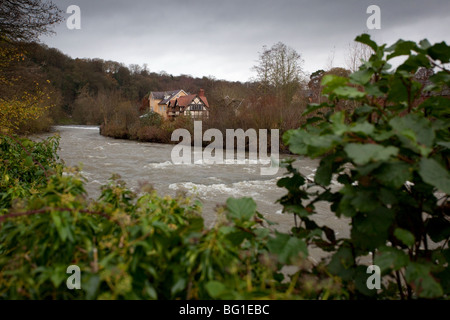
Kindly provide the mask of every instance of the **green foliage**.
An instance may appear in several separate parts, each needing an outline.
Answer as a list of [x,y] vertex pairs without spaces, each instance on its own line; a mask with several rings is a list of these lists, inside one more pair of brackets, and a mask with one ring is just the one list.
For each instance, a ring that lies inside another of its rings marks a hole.
[[0,151],[1,155],[0,162],[0,171],[1,175],[0,186],[0,214],[12,207],[14,199],[19,199],[26,198],[35,192],[47,182],[47,176],[55,172],[61,172],[61,165],[56,151],[59,145],[59,138],[55,136],[44,141],[40,142],[34,142],[30,140],[14,136],[0,135]]
[[[149,186],[144,186],[139,194],[132,193],[116,174],[101,189],[101,195],[96,201],[88,200],[83,179],[77,169],[65,168],[57,161],[56,151],[58,139],[54,138],[38,143],[29,140],[2,136],[2,169],[9,181],[16,180],[15,185],[2,186],[3,208],[0,218],[0,299],[239,299],[272,298],[282,299],[342,297],[340,285],[331,280],[310,279],[306,276],[312,273],[302,266],[305,261],[300,254],[306,255],[306,245],[300,239],[284,234],[275,234],[264,225],[268,223],[256,209],[256,203],[250,198],[228,199],[226,206],[218,210],[217,223],[210,229],[205,229],[201,214],[201,204],[182,197],[161,197]],[[81,290],[68,290],[66,283],[70,275],[66,268],[75,264],[81,269]],[[286,264],[293,264],[299,270],[291,279],[285,278],[280,269]]]
[[[287,189],[288,194],[279,200],[285,211],[293,213],[298,221],[292,233],[309,245],[314,245],[333,254],[327,268],[330,273],[340,278],[353,297],[406,298],[446,298],[450,292],[448,285],[450,279],[447,270],[450,257],[447,253],[450,236],[450,213],[449,209],[450,179],[450,143],[449,98],[442,95],[450,84],[450,71],[443,65],[450,61],[450,47],[443,43],[431,44],[425,40],[418,43],[400,40],[392,46],[378,45],[367,35],[361,35],[356,40],[371,47],[375,53],[354,73],[347,77],[328,75],[322,78],[323,92],[330,102],[308,107],[304,115],[320,110],[313,123],[307,123],[301,128],[287,132],[283,137],[293,153],[314,158],[322,157],[312,186],[308,185],[300,172],[293,167],[291,161],[285,164],[290,175],[278,181],[278,185]],[[336,217],[348,217],[351,221],[349,238],[334,239],[334,230],[324,226],[320,227],[311,220],[317,212],[315,205],[321,201],[329,202]],[[384,280],[381,290],[371,292],[365,284],[364,266],[373,263],[380,266]],[[421,68],[437,70],[426,87],[414,79],[414,75]],[[355,100],[359,106],[353,111],[336,111],[335,106],[342,100]],[[395,70],[388,62],[397,56],[406,57]],[[391,288],[392,281],[396,281],[397,291],[393,296]],[[373,260],[368,262],[369,253]],[[304,248],[299,242],[298,248]]]

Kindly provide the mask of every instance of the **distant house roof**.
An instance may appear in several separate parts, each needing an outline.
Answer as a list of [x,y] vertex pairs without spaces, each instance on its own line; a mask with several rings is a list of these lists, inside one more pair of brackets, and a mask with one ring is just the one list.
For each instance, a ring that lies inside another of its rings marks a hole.
[[181,107],[186,107],[198,96],[206,106],[207,107],[209,108],[209,104],[206,97],[207,96],[195,94],[190,94],[192,95],[183,96],[178,98],[177,101],[177,105]]
[[150,93],[150,97],[152,97],[157,100],[161,99],[162,101],[157,104],[166,104],[171,100],[173,99],[175,95],[182,91],[184,92],[184,90],[180,89],[177,90],[167,91],[161,91],[157,92],[155,91]]
[[182,96],[176,99],[171,99],[169,102],[169,107],[173,107],[171,108],[178,107],[182,109],[183,109],[189,106],[196,97],[198,97],[204,104],[207,108],[209,108],[209,104],[207,99],[205,95],[204,94],[204,90],[202,89],[201,88],[198,94],[192,94],[184,96]]

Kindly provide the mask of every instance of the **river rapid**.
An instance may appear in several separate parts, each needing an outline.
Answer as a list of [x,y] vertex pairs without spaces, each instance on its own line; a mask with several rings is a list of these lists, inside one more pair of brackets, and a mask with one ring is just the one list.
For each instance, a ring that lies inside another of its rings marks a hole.
[[[31,137],[38,140],[57,134],[61,136],[59,155],[64,161],[67,166],[82,166],[82,174],[87,180],[86,188],[89,196],[94,199],[100,195],[100,186],[107,183],[112,174],[119,174],[131,190],[135,191],[139,190],[139,186],[144,183],[149,183],[156,189],[159,195],[169,195],[173,196],[178,192],[185,192],[189,196],[200,200],[203,204],[203,215],[207,228],[215,222],[217,215],[215,210],[216,206],[224,204],[229,197],[251,197],[257,202],[257,210],[269,220],[276,223],[275,228],[280,231],[288,232],[294,224],[293,215],[286,213],[282,213],[282,206],[275,201],[287,193],[284,189],[277,187],[276,182],[285,174],[285,170],[280,168],[276,175],[266,176],[260,174],[260,168],[270,166],[260,161],[248,161],[244,164],[227,161],[223,164],[207,164],[203,163],[187,164],[174,164],[171,160],[171,152],[175,145],[153,143],[114,139],[99,134],[99,127],[93,126],[54,126],[52,132]],[[324,224],[336,230],[338,237],[348,236],[348,222],[337,218],[330,212],[327,203],[318,203],[319,212],[315,215],[314,220],[320,225]],[[294,164],[303,174],[312,178],[319,163],[318,160],[297,157]],[[292,157],[288,155],[280,155],[280,159]]]

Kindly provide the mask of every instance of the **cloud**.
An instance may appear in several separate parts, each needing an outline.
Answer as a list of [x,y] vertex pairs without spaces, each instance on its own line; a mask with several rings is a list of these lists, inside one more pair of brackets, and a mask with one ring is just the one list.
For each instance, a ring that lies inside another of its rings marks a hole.
[[280,40],[296,50],[303,56],[305,70],[310,73],[325,66],[334,51],[334,64],[343,66],[345,62],[346,48],[355,37],[366,30],[367,7],[372,4],[380,5],[382,29],[370,31],[376,41],[392,43],[399,38],[418,40],[428,38],[432,41],[450,41],[450,36],[443,26],[448,26],[450,21],[450,2],[446,0],[419,1],[415,0],[379,1],[359,0],[333,1],[329,0],[310,1],[302,0],[230,0],[226,1],[210,0],[183,1],[179,0],[130,0],[126,1],[112,0],[63,0],[56,2],[64,11],[70,5],[78,5],[81,9],[81,30],[68,30],[64,23],[56,28],[57,35],[52,37],[41,37],[43,42],[73,57],[101,58],[107,60],[114,60],[128,64],[148,64],[150,71],[164,71],[176,75],[184,73],[196,76],[212,75],[220,79],[247,81],[252,75],[251,68],[254,64],[263,45],[271,46]]

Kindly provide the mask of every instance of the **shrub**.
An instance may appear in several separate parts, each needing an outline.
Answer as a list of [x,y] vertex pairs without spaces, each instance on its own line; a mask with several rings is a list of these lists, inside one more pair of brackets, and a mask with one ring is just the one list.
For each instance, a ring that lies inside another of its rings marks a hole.
[[[287,189],[289,193],[279,200],[285,211],[293,213],[298,220],[292,232],[308,244],[313,244],[332,254],[331,260],[326,263],[330,273],[341,278],[352,297],[377,297],[424,298],[444,298],[450,293],[450,251],[448,244],[450,237],[450,215],[448,198],[450,191],[450,131],[450,99],[442,95],[442,89],[447,89],[450,84],[449,70],[445,69],[445,64],[450,62],[450,48],[444,43],[431,44],[426,40],[417,43],[400,40],[388,48],[372,41],[368,35],[361,35],[356,40],[371,47],[375,53],[355,72],[348,77],[329,75],[322,79],[323,91],[331,102],[309,106],[305,114],[319,110],[318,116],[310,119],[302,128],[287,132],[283,137],[293,153],[321,159],[314,180],[315,186],[311,187],[290,161],[285,164],[291,176],[279,180],[278,185]],[[330,227],[317,225],[313,220],[316,210],[315,205],[321,201],[329,202],[336,216],[351,218],[351,233],[349,238],[336,239],[334,231]],[[378,265],[384,280],[381,290],[369,290],[365,283],[367,263]],[[425,87],[415,80],[414,76],[419,68],[438,69],[430,79],[429,85]],[[344,100],[358,101],[356,109],[336,112],[335,103]],[[393,70],[388,61],[398,56],[405,56],[403,63]]]
[[[286,299],[295,298],[344,297],[339,283],[327,278],[308,278],[297,275],[285,281],[280,269],[287,263],[297,265],[306,274],[310,274],[299,254],[305,250],[296,246],[299,240],[281,233],[275,235],[265,226],[267,222],[256,210],[256,203],[250,198],[228,199],[226,207],[218,209],[217,223],[210,229],[206,229],[203,223],[200,204],[183,197],[161,197],[147,185],[143,185],[138,195],[129,190],[116,175],[102,189],[101,196],[95,201],[88,201],[83,180],[77,169],[50,170],[56,163],[56,145],[52,140],[38,144],[22,139],[21,145],[12,139],[2,137],[2,150],[6,150],[12,155],[1,159],[15,175],[13,178],[26,184],[33,183],[34,190],[21,193],[16,185],[12,186],[16,204],[0,213],[0,299],[240,299],[269,298]],[[81,273],[81,290],[69,290],[66,283],[70,275],[66,269],[73,265],[79,266]],[[14,158],[17,162],[12,164],[8,160]],[[300,285],[306,288],[303,292]]]

